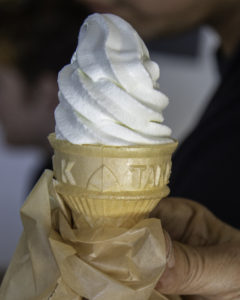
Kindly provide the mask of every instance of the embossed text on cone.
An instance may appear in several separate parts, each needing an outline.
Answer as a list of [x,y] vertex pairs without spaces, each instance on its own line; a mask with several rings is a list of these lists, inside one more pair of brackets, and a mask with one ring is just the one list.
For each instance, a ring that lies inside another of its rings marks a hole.
[[54,169],[54,173],[59,183],[57,187],[57,191],[76,214],[80,214],[85,223],[93,227],[101,225],[108,225],[130,227],[147,216],[154,208],[162,198],[167,196],[169,192],[167,185],[169,180],[171,168],[171,156],[177,145],[176,142],[166,144],[154,145],[123,146],[87,145],[75,145],[68,142],[56,139],[54,133],[49,136],[50,142],[54,149],[53,165]]

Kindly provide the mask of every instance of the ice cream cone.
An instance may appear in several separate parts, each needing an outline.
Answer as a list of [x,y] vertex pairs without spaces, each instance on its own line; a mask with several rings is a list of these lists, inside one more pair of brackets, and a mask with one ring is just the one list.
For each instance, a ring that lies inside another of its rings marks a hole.
[[74,213],[81,214],[88,225],[92,227],[103,225],[130,227],[140,220],[148,216],[161,199],[167,196],[169,192],[168,184],[171,168],[171,157],[177,145],[177,142],[157,145],[119,146],[91,145],[78,145],[72,144],[66,141],[56,139],[54,134],[50,134],[49,139],[51,144],[54,149],[53,166],[54,170],[54,174],[58,182],[57,191]]

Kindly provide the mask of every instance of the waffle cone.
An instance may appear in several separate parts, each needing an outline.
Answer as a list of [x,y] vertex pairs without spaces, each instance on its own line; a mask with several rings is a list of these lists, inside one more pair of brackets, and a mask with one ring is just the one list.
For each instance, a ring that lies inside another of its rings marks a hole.
[[58,193],[62,196],[65,202],[76,215],[80,215],[85,222],[92,227],[103,225],[130,227],[142,219],[147,217],[162,198],[167,196],[169,192],[168,184],[171,168],[171,157],[177,145],[177,142],[157,145],[121,146],[89,145],[75,145],[65,141],[56,139],[54,134],[50,134],[49,141],[54,149],[53,164],[54,174],[58,184],[56,188]]

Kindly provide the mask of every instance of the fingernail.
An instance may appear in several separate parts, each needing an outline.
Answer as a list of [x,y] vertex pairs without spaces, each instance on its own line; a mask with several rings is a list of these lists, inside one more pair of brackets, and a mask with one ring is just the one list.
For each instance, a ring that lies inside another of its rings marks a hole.
[[164,233],[166,244],[166,251],[167,255],[166,259],[168,268],[173,268],[175,264],[174,250],[173,245],[171,239],[169,235],[165,230]]

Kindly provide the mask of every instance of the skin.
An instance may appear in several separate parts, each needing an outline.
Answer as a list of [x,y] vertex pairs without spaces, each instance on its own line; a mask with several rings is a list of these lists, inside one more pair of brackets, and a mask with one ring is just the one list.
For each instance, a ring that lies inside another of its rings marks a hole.
[[29,145],[41,147],[47,152],[51,151],[46,137],[49,133],[54,131],[54,118],[53,116],[54,110],[58,102],[57,93],[58,88],[55,75],[50,73],[42,74],[36,82],[31,85],[24,80],[24,78],[16,68],[9,66],[1,66],[0,71],[0,122],[5,134],[8,143],[15,146],[24,146]]
[[181,198],[168,198],[161,201],[157,208],[152,212],[152,217],[160,218],[163,226],[171,238],[166,238],[169,258],[167,267],[156,287],[157,290],[165,294],[172,294],[189,295],[182,298],[187,299],[196,300],[200,299],[205,300],[227,300],[240,299],[240,231],[222,222],[203,206],[195,202]]
[[222,40],[222,48],[226,55],[231,55],[233,52],[240,38],[240,32],[238,28],[240,28],[240,2],[237,0],[204,0],[200,1],[194,0],[167,0],[107,0],[78,0],[79,2],[83,2],[90,6],[93,11],[102,12],[108,12],[116,14],[122,17],[132,24],[142,37],[146,39],[156,36],[160,36],[173,34],[189,30],[196,26],[204,24],[212,26],[219,34]]

